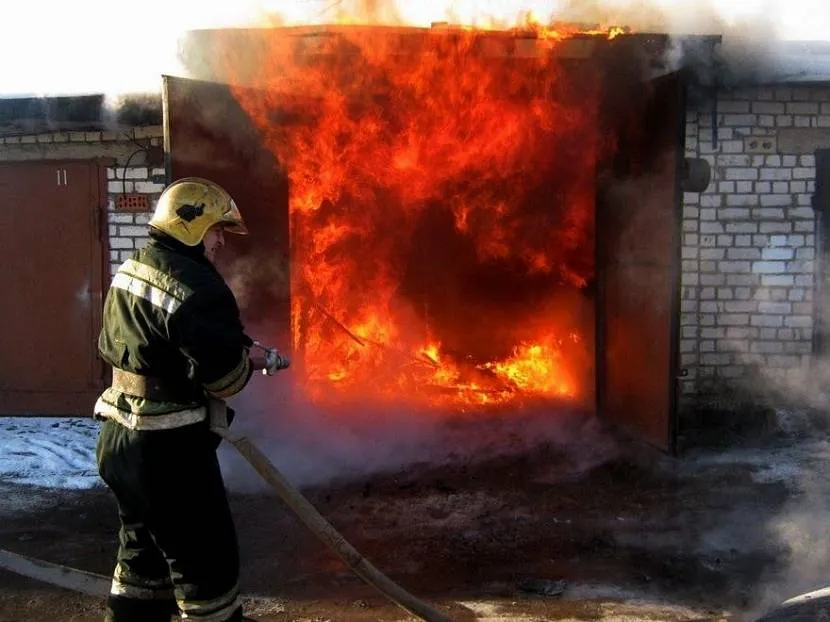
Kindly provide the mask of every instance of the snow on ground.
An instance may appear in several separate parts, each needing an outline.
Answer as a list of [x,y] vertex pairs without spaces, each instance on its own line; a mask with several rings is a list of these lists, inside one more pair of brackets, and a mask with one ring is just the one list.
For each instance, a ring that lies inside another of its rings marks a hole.
[[95,446],[97,438],[98,423],[88,418],[14,417],[0,417],[0,482],[53,489],[84,489],[103,484],[98,476],[95,458]]
[[[771,540],[788,557],[799,563],[770,581],[770,603],[823,585],[830,562],[830,553],[824,544],[830,536],[826,518],[830,512],[830,438],[814,430],[809,434],[792,436],[789,441],[763,446],[691,451],[681,458],[656,461],[655,469],[665,468],[684,480],[732,472],[734,467],[741,467],[754,484],[781,484],[794,493],[785,506],[763,519],[769,521],[764,530],[746,529],[747,520],[763,520],[759,515],[747,517],[746,508],[735,507],[733,519],[722,513],[700,528],[695,547],[696,554],[720,562],[734,553],[766,550]],[[62,503],[56,491],[87,489],[104,485],[97,473],[95,452],[99,423],[88,418],[44,417],[0,417],[0,518]],[[306,462],[298,465],[297,456],[303,454],[323,473],[353,469],[356,455],[362,455],[371,470],[380,471],[391,462],[379,459],[397,448],[405,448],[394,465],[418,455],[440,464],[443,457],[422,452],[424,447],[437,440],[433,434],[407,435],[406,442],[386,436],[348,439],[351,451],[338,453],[321,441],[332,437],[332,430],[314,423],[311,438],[323,446],[317,446],[302,434],[284,435],[276,445],[274,439],[239,428],[251,436],[295,484],[305,481]],[[574,445],[573,455],[604,447],[591,432],[580,427],[578,432],[571,431],[570,440]],[[239,488],[239,478],[233,466],[254,473],[247,465],[233,465],[227,458],[235,452],[224,446],[220,456],[230,489]],[[564,427],[552,426],[560,444],[569,442]],[[651,546],[672,548],[677,542],[671,539],[662,544],[654,535]],[[585,462],[585,471],[602,462],[593,454]],[[532,437],[545,436],[525,423],[520,427]],[[527,448],[524,436],[515,445]],[[494,437],[511,436],[499,429]],[[627,535],[618,533],[621,543]]]
[[[0,479],[3,483],[50,489],[86,489],[104,484],[96,472],[95,449],[99,423],[88,418],[52,417],[0,417]],[[793,487],[803,487],[805,478],[830,482],[830,473],[823,467],[830,459],[830,440],[812,437],[799,442],[775,447],[734,448],[730,450],[694,451],[680,459],[672,468],[682,477],[695,477],[710,468],[731,464],[750,467],[757,483],[778,482]],[[258,438],[264,450],[282,465],[291,479],[307,479],[292,471],[298,469],[293,459],[286,460],[285,452],[305,453],[307,461],[318,458],[308,443],[298,439],[284,440],[277,448],[270,447],[268,439]],[[376,452],[386,453],[390,450],[374,438],[359,448],[365,461],[373,462],[371,445]],[[226,468],[228,449],[223,447],[220,457]],[[342,469],[345,464],[327,465],[334,470]],[[412,449],[410,459],[420,452]],[[424,438],[421,445],[429,444],[429,438]],[[235,488],[234,478],[230,477],[231,488]],[[350,462],[341,456],[341,463]],[[328,433],[332,430],[317,430]]]
[[[370,423],[357,417],[351,426],[342,420],[329,420],[319,412],[303,411],[300,415],[277,422],[264,423],[253,417],[235,423],[234,430],[251,438],[293,484],[302,487],[397,469],[412,463],[442,464],[453,459],[469,459],[473,454],[479,459],[523,451],[548,440],[563,449],[576,441],[578,449],[570,451],[575,471],[585,471],[615,455],[612,445],[600,435],[591,422],[573,424],[569,418],[538,419],[516,427],[506,419],[502,427],[480,432],[473,443],[467,437],[469,430],[443,426],[434,419],[422,420],[411,414],[390,413]],[[104,485],[97,472],[95,452],[99,423],[89,418],[55,417],[0,417],[0,483],[30,488],[74,490]],[[249,492],[266,490],[266,486],[251,467],[225,442],[220,448],[219,457],[228,487],[233,491]]]

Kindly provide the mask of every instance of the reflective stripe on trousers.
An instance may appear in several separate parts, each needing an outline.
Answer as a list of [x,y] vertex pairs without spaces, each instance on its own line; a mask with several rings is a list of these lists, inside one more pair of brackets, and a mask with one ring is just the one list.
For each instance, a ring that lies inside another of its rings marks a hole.
[[229,619],[241,605],[241,601],[239,597],[239,589],[237,585],[225,594],[218,598],[206,601],[199,601],[177,600],[182,620],[197,620],[203,622],[224,622]]
[[[118,562],[126,571],[117,584],[116,590],[122,589],[121,584],[155,590],[163,586],[168,577],[174,588],[175,599],[170,598],[171,609],[180,608],[183,619],[222,622],[242,619],[238,598],[239,556],[235,530],[216,453],[216,435],[205,425],[195,425],[160,431],[131,430],[110,419],[102,421],[97,450],[99,474],[115,494],[119,509],[120,523]],[[150,616],[143,614],[150,605],[159,601],[143,600],[137,591],[131,599],[131,594],[113,594],[111,622],[150,622]],[[152,622],[163,618],[153,617]]]
[[138,600],[171,600],[175,597],[172,586],[165,588],[152,588],[134,585],[113,578],[110,594],[116,596]]

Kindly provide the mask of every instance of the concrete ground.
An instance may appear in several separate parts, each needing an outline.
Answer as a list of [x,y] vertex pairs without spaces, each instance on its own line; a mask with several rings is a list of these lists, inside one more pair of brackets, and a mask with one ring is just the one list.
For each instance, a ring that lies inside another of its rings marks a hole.
[[[360,476],[354,474],[302,487],[309,500],[361,553],[396,582],[456,620],[755,620],[786,598],[825,585],[830,572],[827,546],[830,442],[800,429],[728,449],[698,449],[676,459],[612,437],[595,421],[571,416],[555,423],[535,416],[477,424],[477,450]],[[279,500],[261,488],[231,494],[242,550],[242,585],[248,614],[261,621],[388,621],[412,619],[355,576]],[[103,574],[111,572],[117,525],[114,502],[107,489],[64,490],[1,482],[0,493],[0,548]],[[0,621],[101,620],[102,602],[0,571]],[[233,480],[245,465],[228,461],[229,480]]]

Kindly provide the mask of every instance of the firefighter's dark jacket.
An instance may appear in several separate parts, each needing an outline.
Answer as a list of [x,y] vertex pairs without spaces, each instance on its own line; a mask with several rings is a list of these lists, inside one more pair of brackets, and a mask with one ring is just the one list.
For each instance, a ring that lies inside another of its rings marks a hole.
[[239,392],[251,377],[252,365],[247,352],[252,342],[244,332],[235,298],[217,270],[205,256],[203,246],[189,247],[162,233],[151,229],[151,241],[122,265],[114,277],[104,305],[103,328],[100,334],[98,346],[102,358],[113,367],[161,381],[165,386],[174,387],[184,396],[174,399],[151,399],[147,396],[132,395],[112,386],[102,394],[95,406],[95,416],[114,419],[133,429],[164,429],[204,421],[208,397],[226,398]]

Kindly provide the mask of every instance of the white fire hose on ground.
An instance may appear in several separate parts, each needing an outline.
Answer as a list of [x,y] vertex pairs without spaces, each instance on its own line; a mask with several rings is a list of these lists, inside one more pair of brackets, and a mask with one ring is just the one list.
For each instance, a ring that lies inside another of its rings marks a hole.
[[[249,439],[230,430],[227,423],[227,408],[225,402],[220,400],[211,400],[209,407],[210,426],[212,431],[231,444],[311,531],[326,544],[363,580],[378,590],[392,602],[409,613],[427,622],[453,622],[449,618],[406,591],[382,573],[360,554],[314,507],[298,490],[294,488],[261,450]],[[279,356],[273,348],[267,348],[255,341],[256,346],[279,358],[278,369],[285,369],[289,364],[287,359]],[[273,368],[268,374],[273,374]]]

